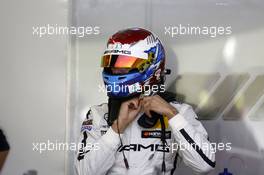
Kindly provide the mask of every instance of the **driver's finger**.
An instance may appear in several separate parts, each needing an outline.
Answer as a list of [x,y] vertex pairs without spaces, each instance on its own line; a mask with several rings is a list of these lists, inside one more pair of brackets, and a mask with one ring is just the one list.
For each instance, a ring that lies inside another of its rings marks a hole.
[[130,107],[128,108],[134,109],[138,109],[139,105],[139,99],[137,98],[130,100],[128,106]]
[[148,117],[152,117],[150,111],[150,107],[149,103],[144,103],[143,106],[143,110],[146,114]]

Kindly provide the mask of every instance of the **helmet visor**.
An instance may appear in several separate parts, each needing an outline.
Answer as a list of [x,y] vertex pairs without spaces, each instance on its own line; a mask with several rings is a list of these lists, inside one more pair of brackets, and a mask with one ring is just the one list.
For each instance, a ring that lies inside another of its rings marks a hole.
[[146,59],[143,59],[135,57],[124,55],[106,55],[102,57],[101,66],[102,67],[119,68],[126,68],[133,69],[137,68],[138,70],[142,70],[142,67],[144,70],[144,65],[146,65],[147,61]]

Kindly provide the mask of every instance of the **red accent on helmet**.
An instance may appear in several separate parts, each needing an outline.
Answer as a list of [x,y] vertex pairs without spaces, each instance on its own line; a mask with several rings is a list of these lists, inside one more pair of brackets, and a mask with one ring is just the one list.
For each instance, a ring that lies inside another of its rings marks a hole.
[[108,41],[108,44],[113,44],[117,42],[121,43],[122,44],[130,44],[136,42],[140,40],[143,40],[148,36],[152,34],[148,31],[144,29],[140,28],[132,28],[134,29],[130,29],[122,30],[113,35]]

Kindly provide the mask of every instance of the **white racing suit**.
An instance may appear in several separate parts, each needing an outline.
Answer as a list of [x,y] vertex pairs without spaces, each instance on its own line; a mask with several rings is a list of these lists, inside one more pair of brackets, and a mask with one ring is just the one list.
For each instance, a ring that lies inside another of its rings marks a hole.
[[[167,147],[163,149],[161,138],[161,125],[159,121],[152,129],[143,128],[138,125],[137,120],[143,114],[139,114],[135,120],[129,125],[121,136],[123,146],[121,146],[119,135],[107,125],[108,109],[108,105],[104,104],[97,106],[93,106],[88,113],[86,119],[82,125],[80,142],[84,146],[77,152],[76,163],[76,167],[78,175],[156,175],[163,174],[161,170],[163,158],[163,153],[165,150],[166,175],[173,175],[177,165],[177,160],[181,160],[195,172],[199,174],[207,173],[215,167],[215,156],[214,152],[211,148],[207,133],[203,126],[197,119],[197,117],[191,106],[186,104],[181,104],[174,102],[172,105],[177,109],[179,113],[169,120],[165,116],[166,136]],[[129,169],[126,169],[123,158],[122,152],[124,152],[129,164]]]

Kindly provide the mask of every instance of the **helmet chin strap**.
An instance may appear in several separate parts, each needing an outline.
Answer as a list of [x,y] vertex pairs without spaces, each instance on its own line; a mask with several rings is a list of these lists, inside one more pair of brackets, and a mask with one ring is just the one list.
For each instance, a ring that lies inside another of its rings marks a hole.
[[[139,126],[143,127],[144,128],[150,128],[154,127],[157,122],[162,115],[159,114],[152,111],[150,111],[152,117],[151,118],[146,115],[145,113],[139,118],[137,122],[138,122]],[[166,101],[169,102],[175,101],[176,99],[176,98],[175,94],[166,91],[162,93],[161,92],[156,94],[158,95]]]
[[[162,98],[168,102],[175,101],[175,94],[168,92],[155,92],[151,91],[151,92],[147,94],[143,92],[144,93],[132,95],[134,96],[120,98],[116,97],[109,97],[108,100],[108,115],[107,122],[110,127],[113,123],[118,117],[120,108],[122,103],[133,98],[138,97],[143,98],[141,97],[148,96],[152,96],[157,94],[162,97]],[[138,124],[142,127],[146,128],[150,128],[154,126],[160,117],[160,115],[151,111],[152,117],[152,118],[147,117],[146,114],[142,115],[138,121]],[[171,70],[166,68],[161,79],[160,85],[164,84],[165,79],[165,75],[167,75],[171,73]]]

